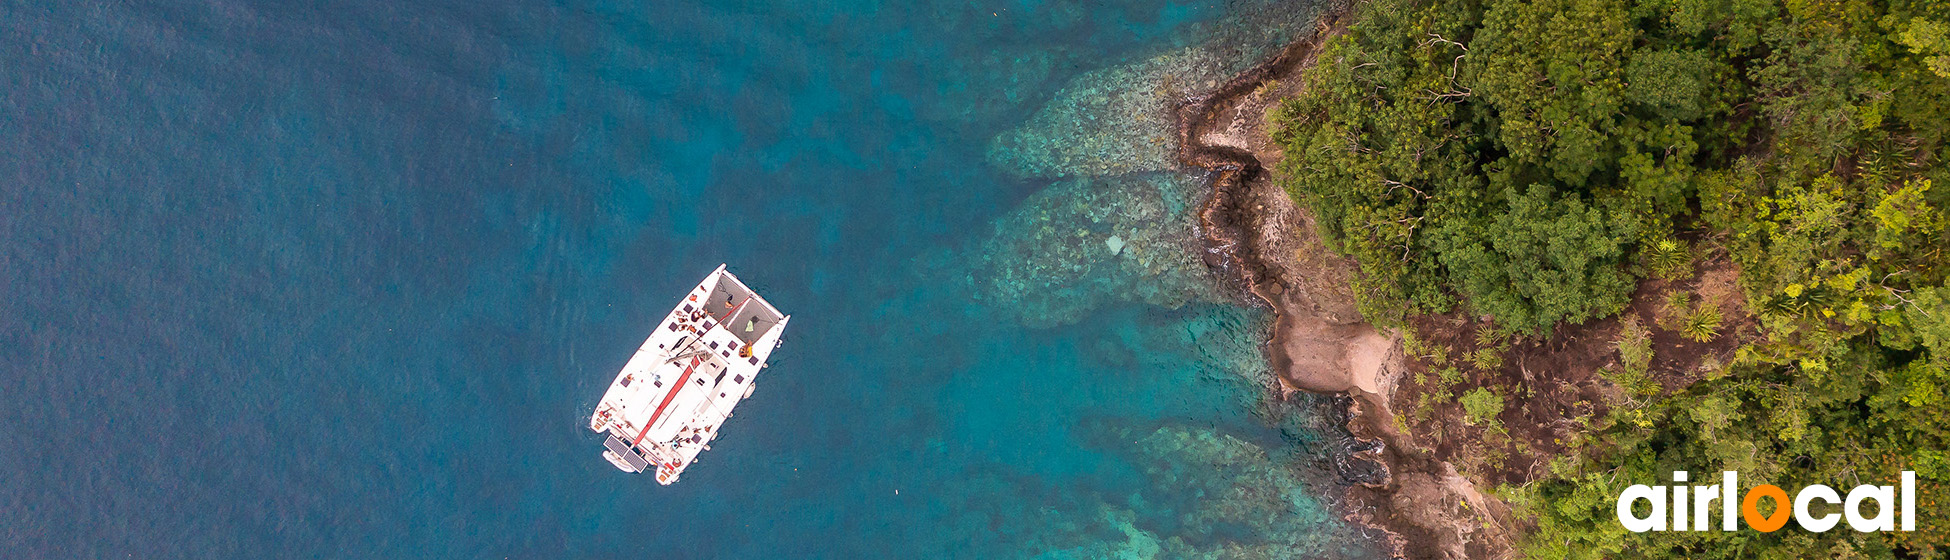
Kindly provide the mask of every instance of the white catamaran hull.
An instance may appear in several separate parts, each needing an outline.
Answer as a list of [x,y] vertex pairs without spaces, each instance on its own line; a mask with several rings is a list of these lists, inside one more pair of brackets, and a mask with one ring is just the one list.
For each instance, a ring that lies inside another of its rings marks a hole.
[[790,317],[782,314],[720,265],[686,296],[656,328],[611,383],[591,418],[591,431],[606,433],[604,459],[625,472],[641,472],[655,466],[658,483],[671,485],[719,433],[737,403],[753,394],[755,378],[776,346]]

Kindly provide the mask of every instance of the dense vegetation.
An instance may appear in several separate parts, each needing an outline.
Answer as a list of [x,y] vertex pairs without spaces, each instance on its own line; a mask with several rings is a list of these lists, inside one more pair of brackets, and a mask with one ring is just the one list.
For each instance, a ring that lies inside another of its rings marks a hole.
[[[1950,297],[1944,229],[1950,226],[1950,169],[1938,164],[1950,151],[1950,3],[1919,0],[1372,0],[1357,6],[1353,25],[1329,43],[1307,76],[1307,92],[1271,114],[1288,155],[1281,168],[1290,192],[1314,211],[1329,242],[1362,264],[1359,298],[1370,320],[1401,326],[1410,314],[1464,311],[1513,334],[1546,336],[1560,325],[1614,316],[1646,277],[1687,278],[1705,255],[1735,268],[1753,332],[1721,333],[1722,318],[1704,306],[1671,326],[1697,341],[1736,335],[1743,344],[1730,362],[1681,390],[1645,394],[1588,423],[1587,437],[1552,465],[1557,477],[1507,491],[1538,523],[1525,546],[1533,557],[1941,557],[1950,542],[1950,503],[1936,498],[1950,483]],[[1851,530],[1628,533],[1614,520],[1613,500],[1625,485],[1667,481],[1671,471],[1713,472],[1724,469],[1790,489],[1807,484],[1893,484],[1902,469],[1922,477],[1919,531],[1863,534]],[[1634,322],[1617,343],[1628,369],[1648,363],[1644,330]]]

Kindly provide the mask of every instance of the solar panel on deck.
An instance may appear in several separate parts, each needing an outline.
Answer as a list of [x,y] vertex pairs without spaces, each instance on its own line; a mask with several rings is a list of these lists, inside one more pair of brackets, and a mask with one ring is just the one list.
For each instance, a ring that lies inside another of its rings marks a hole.
[[604,443],[605,447],[622,458],[639,472],[644,471],[649,464],[647,460],[630,448],[630,446],[611,434]]

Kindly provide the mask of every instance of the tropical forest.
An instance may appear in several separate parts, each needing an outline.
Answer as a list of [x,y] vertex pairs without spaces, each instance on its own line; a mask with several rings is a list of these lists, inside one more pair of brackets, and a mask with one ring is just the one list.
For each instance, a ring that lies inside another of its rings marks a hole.
[[[1940,558],[1950,551],[1950,383],[1950,214],[1950,143],[1950,2],[1911,0],[1372,0],[1354,5],[1349,23],[1329,37],[1304,76],[1304,90],[1267,115],[1284,154],[1276,174],[1333,250],[1359,263],[1356,297],[1367,319],[1401,333],[1416,370],[1396,399],[1396,422],[1477,484],[1510,504],[1523,529],[1518,548],[1533,558]],[[1919,489],[1916,531],[1675,531],[1632,533],[1619,524],[1614,501],[1628,485],[1668,483],[1676,470],[1717,482],[1721,470],[1784,488],[1894,484],[1901,471],[1915,471]]]

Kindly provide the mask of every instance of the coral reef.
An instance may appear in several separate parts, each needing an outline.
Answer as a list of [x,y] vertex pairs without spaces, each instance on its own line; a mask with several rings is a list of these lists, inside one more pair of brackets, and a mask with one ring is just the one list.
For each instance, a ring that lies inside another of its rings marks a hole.
[[1327,505],[1313,497],[1319,492],[1297,470],[1267,454],[1259,445],[1202,427],[1164,426],[1138,438],[1133,446],[1145,463],[1144,469],[1161,487],[1190,488],[1200,497],[1195,503],[1169,508],[1174,514],[1163,520],[1147,514],[1158,506],[1141,495],[1130,496],[1128,504],[1102,504],[1094,527],[1076,527],[1101,538],[1041,553],[1040,558],[1219,559],[1252,560],[1258,559],[1359,557],[1369,553],[1336,522]]
[[1203,40],[1124,65],[1087,72],[1074,78],[1024,124],[992,139],[988,156],[991,163],[1016,176],[1057,180],[996,223],[995,233],[978,249],[969,279],[983,298],[1018,312],[1021,323],[1038,328],[1071,323],[1109,299],[1140,301],[1171,308],[1195,301],[1226,302],[1232,299],[1220,289],[1197,236],[1192,209],[1204,191],[1202,178],[1182,174],[1175,111],[1190,97],[1213,88],[1312,30],[1315,5],[1273,0],[1229,6],[1232,18],[1198,25],[1191,35]]
[[1064,177],[1076,175],[1117,175],[1135,172],[1164,171],[1176,168],[1169,115],[1172,100],[1182,96],[1184,89],[1208,87],[1225,74],[1217,72],[1210,54],[1194,46],[1128,66],[1097,70],[1074,80],[1021,127],[994,138],[987,154],[991,161],[1009,172],[1028,177]]
[[1088,72],[1073,79],[1046,105],[1021,126],[993,139],[987,155],[991,162],[1017,176],[1049,178],[1116,175],[1176,169],[1173,110],[1189,95],[1215,88],[1228,77],[1248,67],[1313,29],[1314,7],[1304,3],[1266,2],[1236,7],[1238,13],[1222,25],[1209,28],[1208,40],[1126,65]]
[[1079,178],[1060,182],[1033,195],[994,224],[994,232],[978,246],[968,277],[976,294],[1000,311],[1015,313],[1022,324],[1040,328],[1073,323],[1108,300],[1140,301],[1173,309],[1193,301],[1227,302],[1197,255],[1198,239],[1190,224],[1190,178],[1174,174],[1155,173],[1103,178]]

